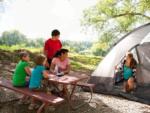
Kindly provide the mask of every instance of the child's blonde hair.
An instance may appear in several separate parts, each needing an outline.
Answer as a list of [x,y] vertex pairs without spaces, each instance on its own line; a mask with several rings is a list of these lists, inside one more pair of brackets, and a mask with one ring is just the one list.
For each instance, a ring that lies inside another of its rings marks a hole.
[[35,64],[38,65],[43,65],[43,63],[46,57],[44,55],[40,54],[36,56],[34,62],[35,60]]

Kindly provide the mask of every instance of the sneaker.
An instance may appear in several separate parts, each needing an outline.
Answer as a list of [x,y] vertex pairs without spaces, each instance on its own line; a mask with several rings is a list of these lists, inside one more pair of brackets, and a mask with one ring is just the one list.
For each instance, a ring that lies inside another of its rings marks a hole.
[[21,98],[18,102],[19,105],[24,104],[24,102]]
[[130,91],[130,94],[134,94],[134,91]]
[[30,100],[27,100],[22,103],[27,105],[28,104],[30,104]]
[[30,104],[30,100],[28,100],[20,99],[18,102],[19,105],[24,104]]
[[39,107],[39,105],[37,104],[30,104],[28,108],[29,110],[38,109]]
[[33,110],[34,108],[34,104],[30,104],[28,108],[29,110]]
[[34,109],[38,109],[40,106],[41,105],[35,104]]
[[53,106],[49,106],[48,109],[50,111],[55,111],[55,107]]
[[128,92],[124,89],[123,88],[122,92],[126,93]]

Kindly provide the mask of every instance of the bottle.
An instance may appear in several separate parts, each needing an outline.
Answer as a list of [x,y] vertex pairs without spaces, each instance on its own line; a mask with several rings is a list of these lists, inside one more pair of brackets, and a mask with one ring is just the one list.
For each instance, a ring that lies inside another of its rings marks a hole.
[[56,65],[54,69],[54,73],[57,75],[58,72],[59,74],[58,69],[58,65]]

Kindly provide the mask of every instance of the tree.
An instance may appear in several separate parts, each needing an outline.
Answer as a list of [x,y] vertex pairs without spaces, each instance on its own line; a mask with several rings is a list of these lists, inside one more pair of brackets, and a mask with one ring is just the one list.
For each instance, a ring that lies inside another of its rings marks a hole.
[[14,31],[7,31],[3,32],[3,33],[0,39],[0,44],[2,44],[10,46],[18,44],[22,44],[27,43],[27,39],[25,35],[16,30],[12,30]]
[[113,44],[115,40],[115,34],[114,36],[113,32],[104,32],[102,36],[101,34],[101,36],[97,42],[93,43],[92,47],[91,48],[92,53],[97,56],[101,56],[99,55],[104,56],[105,56],[105,55],[108,51],[108,50]]
[[36,39],[32,40],[34,39],[29,39],[27,43],[26,44],[27,47],[43,47],[44,45],[44,39],[41,37]]
[[145,23],[150,22],[150,0],[99,0],[95,6],[91,7],[88,9],[84,10],[84,14],[83,18],[81,22],[83,26],[87,27],[91,27],[95,29],[100,35],[99,37],[103,36],[104,33],[108,33],[109,32],[113,33],[114,37],[112,38],[118,38],[118,35],[126,33],[130,31],[138,25],[144,24]]
[[63,47],[69,49],[70,51],[79,53],[79,52],[89,49],[92,45],[92,43],[87,41],[78,42],[66,40],[67,41],[62,41]]
[[37,47],[43,47],[44,45],[44,40],[41,36],[40,38],[37,38],[36,41]]
[[[98,29],[106,27],[108,28],[108,25],[112,25],[109,23],[114,22],[113,24],[114,24],[118,27],[123,29],[124,30],[128,29],[130,26],[130,25],[141,22],[143,23],[145,21],[150,21],[150,0],[102,0],[104,1],[99,0],[99,2],[94,6],[84,11],[84,22],[81,23],[84,25],[91,25]],[[142,21],[141,19],[142,17]]]

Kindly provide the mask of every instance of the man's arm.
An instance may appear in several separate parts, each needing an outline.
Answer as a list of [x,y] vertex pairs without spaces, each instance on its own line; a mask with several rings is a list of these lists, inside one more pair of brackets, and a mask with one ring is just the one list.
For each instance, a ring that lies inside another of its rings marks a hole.
[[44,47],[43,52],[46,57],[48,54],[48,45],[47,40],[44,45]]

